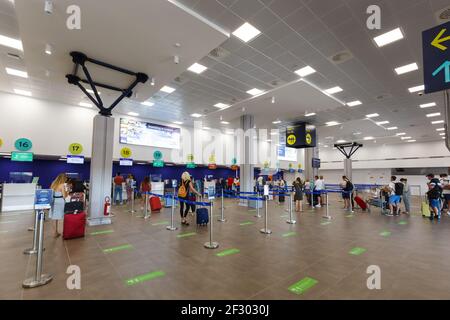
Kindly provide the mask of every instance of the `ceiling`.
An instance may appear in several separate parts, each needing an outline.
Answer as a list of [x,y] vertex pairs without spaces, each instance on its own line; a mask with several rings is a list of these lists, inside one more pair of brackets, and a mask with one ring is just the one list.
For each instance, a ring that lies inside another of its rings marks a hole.
[[[303,120],[305,111],[318,113],[306,119],[318,127],[320,142],[325,145],[341,140],[360,140],[371,135],[377,143],[404,143],[396,134],[402,132],[419,142],[441,140],[436,128],[443,125],[432,125],[430,120],[440,120],[444,117],[427,118],[426,113],[443,112],[444,100],[441,93],[420,96],[408,92],[407,88],[423,84],[421,44],[421,32],[442,22],[435,15],[450,4],[447,0],[174,0],[131,1],[108,0],[108,10],[104,10],[102,1],[61,1],[65,3],[80,3],[89,29],[74,35],[53,26],[61,20],[62,12],[50,17],[43,13],[43,0],[16,0],[16,9],[6,0],[0,0],[0,33],[22,39],[25,48],[23,61],[15,62],[1,54],[0,64],[27,68],[33,79],[27,81],[35,96],[77,104],[83,98],[78,90],[61,84],[60,75],[72,68],[67,56],[68,50],[87,50],[106,60],[156,75],[157,85],[146,89],[132,100],[126,100],[118,108],[119,112],[137,112],[143,117],[165,121],[182,121],[190,125],[193,120],[190,116],[193,112],[203,114],[205,125],[219,127],[221,117],[234,124],[237,117],[245,113],[254,113],[257,126],[274,126],[270,123],[278,118],[283,121],[282,126],[297,120]],[[404,39],[381,48],[375,45],[372,38],[400,26],[405,35]],[[247,21],[262,32],[258,37],[246,43],[233,36],[225,37]],[[366,8],[373,3],[381,7],[382,30],[369,30],[366,26]],[[38,44],[52,39],[62,46],[62,56],[43,56]],[[0,72],[0,90],[10,91],[22,82]],[[301,81],[294,71],[307,65],[312,66],[317,72],[306,77],[307,82]],[[414,62],[419,65],[419,70],[398,76],[393,69]],[[52,81],[35,75],[40,69],[56,67]],[[199,75],[185,70],[195,61],[207,67],[206,71]],[[327,89],[338,85],[344,90],[333,95],[333,100],[316,89]],[[246,91],[253,88],[264,90],[265,94],[253,99]],[[175,65],[170,59],[179,50],[184,50],[180,65]],[[350,57],[346,60],[335,62],[331,58],[342,51]],[[158,91],[164,83],[174,88],[175,92],[168,94]],[[151,107],[143,106],[139,102],[150,96],[155,105]],[[362,105],[350,108],[342,103],[360,99]],[[219,102],[231,105],[227,110],[218,110],[214,105]],[[437,107],[420,109],[419,104],[437,102]],[[323,125],[329,121],[338,121],[341,125],[330,127]],[[366,114],[379,113],[379,117],[366,120]],[[389,125],[379,126],[375,121],[389,120]],[[178,41],[183,46],[178,49],[172,45]],[[12,51],[0,46],[1,53]],[[385,130],[394,125],[398,130]],[[170,39],[165,39],[166,32]]]

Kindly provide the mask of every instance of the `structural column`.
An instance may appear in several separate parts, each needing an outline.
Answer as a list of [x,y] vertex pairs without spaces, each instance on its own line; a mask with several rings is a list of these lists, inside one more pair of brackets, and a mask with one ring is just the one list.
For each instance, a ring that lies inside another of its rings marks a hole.
[[[254,124],[254,117],[251,115],[243,115],[240,119],[240,126],[243,131],[242,133],[242,137],[240,137],[241,143],[237,145],[238,158],[240,161],[240,188],[241,192],[250,192],[254,191],[253,187],[254,175],[254,169],[255,161],[257,154],[252,147],[255,142],[252,135],[256,133],[256,130],[253,130]],[[248,201],[241,198],[240,205],[244,206],[248,206]]]
[[348,158],[345,158],[344,161],[344,174],[351,182],[352,180],[352,159]]
[[105,197],[111,197],[112,179],[113,156],[114,134],[114,127],[115,119],[112,117],[107,117],[100,115],[96,115],[94,118],[93,128],[92,153],[90,171],[90,199],[88,225],[95,225],[110,224],[112,220],[108,217],[104,217],[103,208]]

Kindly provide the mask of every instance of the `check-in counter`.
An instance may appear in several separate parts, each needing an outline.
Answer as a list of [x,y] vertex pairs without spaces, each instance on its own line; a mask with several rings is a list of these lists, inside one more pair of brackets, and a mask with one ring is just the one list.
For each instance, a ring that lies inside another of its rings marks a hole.
[[3,186],[2,191],[1,212],[20,211],[33,210],[34,208],[35,196],[37,183],[4,183]]

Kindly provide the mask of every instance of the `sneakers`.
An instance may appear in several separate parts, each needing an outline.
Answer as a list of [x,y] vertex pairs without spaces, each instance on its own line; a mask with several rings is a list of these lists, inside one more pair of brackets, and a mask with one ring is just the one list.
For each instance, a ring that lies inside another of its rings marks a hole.
[[319,204],[314,207],[318,208],[321,208],[321,205]]
[[389,216],[391,217],[395,216],[391,213],[389,212],[385,214],[387,215],[385,216]]

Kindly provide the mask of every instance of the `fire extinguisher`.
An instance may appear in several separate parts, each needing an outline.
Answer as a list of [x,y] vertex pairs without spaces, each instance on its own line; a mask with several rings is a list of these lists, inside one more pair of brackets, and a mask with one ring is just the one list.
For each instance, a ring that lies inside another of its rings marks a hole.
[[105,198],[104,209],[104,216],[109,216],[110,214],[110,208],[111,204],[110,201],[110,197],[106,196]]

